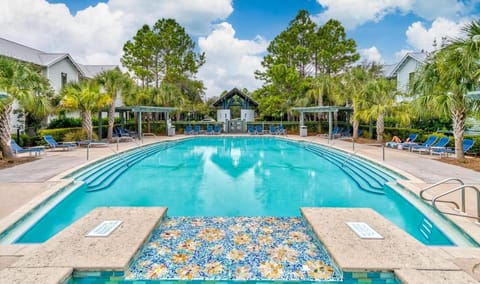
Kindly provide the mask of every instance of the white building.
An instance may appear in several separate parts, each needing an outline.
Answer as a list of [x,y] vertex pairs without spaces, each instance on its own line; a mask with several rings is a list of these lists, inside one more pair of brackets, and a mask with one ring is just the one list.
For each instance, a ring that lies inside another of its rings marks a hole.
[[[40,69],[42,74],[49,80],[52,87],[57,94],[64,85],[70,82],[77,82],[83,78],[92,78],[103,71],[115,69],[116,65],[81,65],[74,60],[70,54],[66,53],[49,53],[32,48],[0,37],[0,55],[12,58],[17,60],[35,65]],[[24,122],[18,120],[18,116],[12,112],[11,117],[12,132],[19,128],[24,130]],[[18,104],[14,103],[14,109],[18,109]]]
[[415,73],[425,61],[428,55],[427,53],[423,52],[409,52],[402,58],[400,62],[395,65],[386,75],[389,79],[390,78],[396,79],[397,85],[397,90],[406,93],[408,90],[409,85],[412,80]]

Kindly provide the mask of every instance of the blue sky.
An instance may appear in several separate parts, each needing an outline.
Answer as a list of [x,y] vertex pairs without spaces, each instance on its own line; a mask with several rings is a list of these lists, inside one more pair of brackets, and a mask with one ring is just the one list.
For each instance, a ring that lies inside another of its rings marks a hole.
[[285,29],[301,8],[309,11],[313,20],[320,25],[330,18],[338,19],[347,30],[347,35],[355,40],[362,59],[387,64],[397,63],[407,51],[433,50],[433,40],[446,36],[458,36],[461,26],[480,15],[480,0],[278,0],[71,0],[8,0],[0,2],[0,26],[10,29],[0,29],[0,36],[48,52],[66,52],[71,54],[76,61],[87,64],[119,64],[123,44],[130,39],[143,24],[152,24],[159,18],[175,18],[197,42],[198,50],[206,53],[207,62],[200,70],[198,78],[205,82],[208,97],[217,95],[224,90],[236,87],[254,90],[263,83],[254,79],[253,72],[261,67],[260,63],[270,40]]

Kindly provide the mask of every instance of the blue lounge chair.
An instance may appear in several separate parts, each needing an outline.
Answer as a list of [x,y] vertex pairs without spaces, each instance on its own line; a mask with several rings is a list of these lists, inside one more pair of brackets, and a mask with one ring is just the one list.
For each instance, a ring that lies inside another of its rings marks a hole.
[[221,131],[221,129],[220,125],[215,125],[214,129],[214,133],[215,135],[219,135]]
[[212,125],[207,125],[206,134],[208,135],[212,135],[213,133],[213,129]]
[[260,125],[256,125],[256,126],[255,130],[257,135],[263,135],[263,127]]
[[61,142],[61,143],[56,142],[52,136],[50,135],[45,135],[43,138],[47,143],[50,148],[55,149],[60,148],[69,150],[75,148],[76,146],[76,144],[72,143],[65,143]]
[[[449,154],[455,154],[455,149],[453,148],[432,148],[431,153],[432,155],[435,154],[442,156],[444,155],[448,157]],[[463,149],[464,153],[467,153],[473,146],[475,141],[472,139],[464,139],[463,144]]]
[[17,144],[15,140],[12,139],[10,144],[11,148],[15,155],[23,153],[29,153],[30,155],[34,152],[35,156],[40,155],[42,151],[43,152],[44,152],[44,148],[36,147],[27,148],[23,148]]
[[130,131],[121,127],[116,127],[115,130],[117,131],[113,132],[119,137],[130,137],[134,138],[138,136],[137,135],[136,132],[132,131]]
[[191,125],[187,125],[185,129],[185,133],[186,135],[190,135],[193,134],[193,130]]
[[249,125],[247,128],[248,132],[250,135],[254,135],[255,133],[255,129],[253,125]]
[[421,148],[425,148],[425,147],[429,148],[430,147],[437,141],[438,137],[434,135],[432,135],[428,137],[426,141],[421,144],[416,144],[412,143],[412,144],[408,146],[409,151],[414,151],[414,149]]
[[274,125],[272,125],[271,124],[270,129],[269,131],[271,135],[276,135],[277,133],[276,129]]
[[200,134],[201,129],[200,125],[195,125],[194,128],[194,134],[196,135]]
[[448,143],[449,143],[450,139],[449,137],[441,137],[438,141],[438,142],[429,146],[420,146],[422,145],[414,146],[412,149],[412,151],[417,151],[420,153],[424,152],[428,152],[431,150],[429,149],[438,148],[445,148]]
[[286,130],[284,129],[282,124],[281,123],[278,127],[278,134],[281,135],[286,135]]

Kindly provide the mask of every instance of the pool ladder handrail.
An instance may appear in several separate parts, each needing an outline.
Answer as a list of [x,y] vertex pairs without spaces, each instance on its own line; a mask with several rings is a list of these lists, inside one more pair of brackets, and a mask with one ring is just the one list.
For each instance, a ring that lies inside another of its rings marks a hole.
[[341,165],[343,167],[351,160],[357,155],[358,151],[354,151],[354,152],[348,155],[344,160]]
[[[461,179],[457,178],[447,178],[434,184],[424,188],[420,191],[419,195],[423,200],[432,202],[432,206],[444,214],[459,216],[469,218],[475,219],[480,222],[480,189],[473,185],[466,185]],[[467,214],[465,205],[466,201],[465,190],[465,189],[469,188],[475,190],[477,194],[477,216],[474,216]],[[436,195],[431,199],[424,196],[425,192],[443,184],[446,184],[451,181],[457,181],[460,185],[443,192]],[[454,205],[456,210],[463,212],[461,214],[459,213],[448,212],[438,209],[437,202],[449,203]],[[461,190],[461,205],[454,201],[440,200],[442,197]]]

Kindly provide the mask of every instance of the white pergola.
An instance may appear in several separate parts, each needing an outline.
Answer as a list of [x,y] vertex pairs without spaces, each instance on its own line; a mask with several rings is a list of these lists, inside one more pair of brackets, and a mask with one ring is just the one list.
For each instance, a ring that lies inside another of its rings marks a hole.
[[300,127],[305,125],[304,124],[304,113],[323,113],[328,112],[329,126],[329,130],[328,135],[329,139],[332,139],[333,121],[333,114],[334,112],[343,111],[353,111],[352,107],[327,106],[326,106],[318,106],[314,107],[295,107],[291,109],[300,112]]
[[142,106],[129,106],[127,107],[119,107],[115,108],[115,111],[118,112],[122,113],[129,112],[138,113],[137,119],[138,121],[138,131],[139,139],[143,140],[142,129],[142,113],[146,112],[151,113],[158,113],[160,112],[165,114],[166,128],[167,133],[166,134],[168,135],[169,126],[170,128],[169,121],[169,113],[174,111],[178,109],[174,107],[164,107]]

